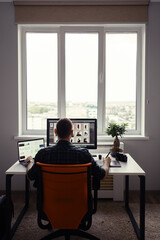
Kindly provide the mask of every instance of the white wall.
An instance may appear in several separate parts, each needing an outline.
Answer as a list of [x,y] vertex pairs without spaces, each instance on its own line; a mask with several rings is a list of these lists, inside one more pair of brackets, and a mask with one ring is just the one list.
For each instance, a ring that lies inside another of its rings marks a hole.
[[[5,189],[5,175],[4,173],[9,166],[17,159],[16,150],[16,143],[13,138],[17,135],[18,129],[18,117],[17,113],[18,109],[17,100],[18,93],[17,88],[17,44],[17,27],[14,23],[14,9],[12,3],[0,3],[0,188],[1,190]],[[16,184],[19,186],[19,183]]]
[[[149,141],[129,141],[125,142],[125,150],[133,156],[146,172],[146,186],[148,190],[160,190],[160,91],[159,93],[160,87],[160,27],[159,29],[160,21],[160,3],[150,3],[149,10],[149,20],[147,26],[147,32],[146,53],[147,57],[146,66],[146,99],[149,99],[149,104],[146,104],[146,135],[149,136]],[[135,181],[133,185],[135,186]]]
[[[149,9],[149,21],[147,25],[147,47],[146,45],[147,53],[146,76],[146,95],[149,100],[149,104],[146,107],[146,135],[149,136],[149,140],[135,140],[125,141],[125,151],[130,153],[133,156],[146,172],[146,186],[148,190],[160,190],[160,158],[159,154],[160,144],[160,96],[159,92],[160,86],[160,30],[160,19],[159,15],[160,11],[160,3],[151,3]],[[14,163],[17,158],[16,143],[13,137],[18,135],[18,82],[17,75],[18,77],[17,54],[17,27],[14,21],[14,7],[12,3],[0,3],[0,190],[5,190],[5,176],[4,172],[8,169],[10,165]],[[14,189],[22,189],[24,181],[22,177],[18,176],[19,177],[14,177],[13,186]],[[136,179],[131,179],[131,188],[136,190],[138,182]]]

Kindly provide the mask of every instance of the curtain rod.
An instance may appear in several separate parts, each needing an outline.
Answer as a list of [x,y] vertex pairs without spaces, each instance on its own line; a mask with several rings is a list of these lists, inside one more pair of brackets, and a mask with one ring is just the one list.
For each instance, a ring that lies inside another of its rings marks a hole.
[[13,4],[16,6],[49,6],[53,5],[58,6],[84,6],[90,5],[88,6],[101,6],[105,5],[112,6],[134,6],[149,5],[150,0],[146,0],[132,1],[97,1],[77,1],[43,1],[45,0],[39,1],[21,1],[13,0]]

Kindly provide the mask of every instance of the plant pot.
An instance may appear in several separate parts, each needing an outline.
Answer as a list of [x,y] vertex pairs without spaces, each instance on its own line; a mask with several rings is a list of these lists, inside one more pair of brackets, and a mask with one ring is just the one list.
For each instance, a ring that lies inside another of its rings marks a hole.
[[116,136],[114,140],[112,148],[109,150],[114,153],[115,152],[122,152],[123,151],[120,147],[119,149],[120,145],[120,142],[118,136]]

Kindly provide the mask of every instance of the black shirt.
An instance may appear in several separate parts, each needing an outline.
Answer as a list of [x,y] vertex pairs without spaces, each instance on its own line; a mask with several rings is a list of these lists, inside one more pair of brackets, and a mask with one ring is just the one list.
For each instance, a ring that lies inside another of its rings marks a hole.
[[[70,142],[61,140],[54,146],[42,149],[36,154],[35,159],[35,164],[37,162],[48,164],[75,164],[83,164],[91,162],[92,164],[92,175],[99,179],[103,179],[105,175],[105,170],[98,165],[91,155],[88,150],[83,148],[77,147],[71,144]],[[34,164],[30,170],[28,172],[28,176],[30,180],[35,180],[38,166]]]

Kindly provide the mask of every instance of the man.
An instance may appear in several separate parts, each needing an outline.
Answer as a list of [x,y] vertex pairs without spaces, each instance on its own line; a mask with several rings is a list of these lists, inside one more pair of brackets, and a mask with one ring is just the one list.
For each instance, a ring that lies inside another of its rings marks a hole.
[[[56,127],[55,132],[58,137],[58,142],[55,146],[49,147],[42,149],[36,154],[35,158],[35,162],[39,162],[49,164],[82,164],[91,162],[92,164],[92,175],[99,179],[103,179],[107,177],[109,170],[109,165],[111,160],[109,157],[103,159],[103,166],[101,167],[98,165],[91,155],[87,149],[85,149],[78,147],[72,145],[70,141],[71,137],[73,136],[72,123],[70,119],[64,118],[65,119],[60,119],[57,123]],[[30,180],[35,180],[37,171],[37,165],[36,165],[31,157],[30,157],[26,159],[26,162],[28,162],[27,171],[27,175]]]

